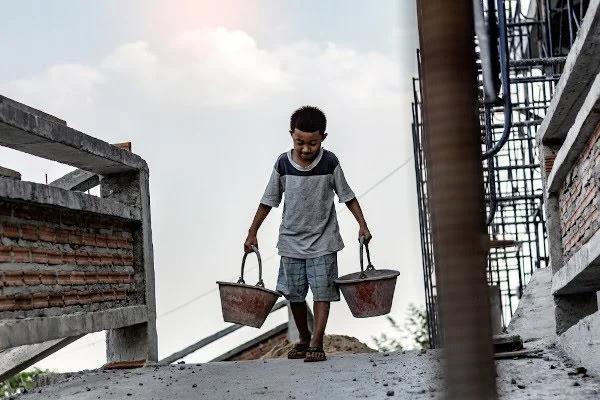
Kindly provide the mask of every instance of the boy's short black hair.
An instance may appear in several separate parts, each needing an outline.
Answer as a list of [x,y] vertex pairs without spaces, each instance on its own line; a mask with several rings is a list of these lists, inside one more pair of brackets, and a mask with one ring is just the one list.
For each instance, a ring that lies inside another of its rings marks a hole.
[[290,132],[294,132],[294,129],[298,129],[304,132],[313,132],[318,131],[323,135],[326,131],[326,126],[327,122],[325,114],[319,108],[312,106],[304,106],[294,111],[290,119]]

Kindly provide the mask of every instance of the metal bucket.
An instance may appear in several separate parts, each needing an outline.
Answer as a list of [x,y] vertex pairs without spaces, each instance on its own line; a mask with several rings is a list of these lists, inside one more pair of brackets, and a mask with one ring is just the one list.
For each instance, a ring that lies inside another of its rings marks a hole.
[[218,281],[223,317],[224,321],[259,328],[262,326],[280,294],[274,291],[264,288],[264,284],[262,278],[262,263],[259,251],[256,247],[252,246],[252,250],[257,255],[259,266],[259,280],[255,286],[245,284],[244,277],[244,269],[246,258],[249,253],[244,254],[241,267],[241,274],[237,283]]
[[360,261],[361,271],[343,276],[335,280],[339,287],[348,305],[353,316],[357,318],[373,317],[388,314],[391,309],[396,282],[400,272],[395,270],[385,270],[387,269],[376,270],[371,263],[368,245],[364,244],[367,253],[368,265],[366,269],[363,268],[363,239],[361,236],[360,241]]

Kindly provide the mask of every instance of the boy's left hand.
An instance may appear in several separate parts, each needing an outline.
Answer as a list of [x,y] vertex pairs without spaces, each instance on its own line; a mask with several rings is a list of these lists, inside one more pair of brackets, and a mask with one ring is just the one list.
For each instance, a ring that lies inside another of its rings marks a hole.
[[359,241],[361,236],[364,237],[364,243],[367,244],[368,244],[372,237],[372,236],[367,226],[364,226],[359,228]]

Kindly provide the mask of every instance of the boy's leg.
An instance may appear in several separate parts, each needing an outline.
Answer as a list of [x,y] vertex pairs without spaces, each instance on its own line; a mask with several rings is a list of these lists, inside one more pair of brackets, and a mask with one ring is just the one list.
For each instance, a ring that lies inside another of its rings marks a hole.
[[330,307],[330,301],[315,301],[313,311],[314,309],[314,327],[313,336],[310,342],[310,347],[317,347],[322,348],[323,344],[323,339],[326,326],[328,318]]
[[323,340],[329,314],[330,306],[330,301],[339,301],[340,297],[339,290],[334,282],[338,275],[337,260],[337,254],[334,253],[311,259],[307,259],[306,269],[308,282],[313,294],[314,306],[314,328],[309,350],[305,361],[322,361],[326,359],[323,349]]
[[283,295],[289,302],[293,317],[297,327],[300,338],[299,342],[288,352],[288,358],[296,359],[305,357],[307,347],[308,347],[311,337],[307,321],[307,309],[305,299],[308,289],[308,284],[306,274],[306,263],[304,259],[299,259],[281,256],[278,280],[276,290]]
[[308,345],[311,340],[311,334],[308,325],[307,318],[308,320],[308,315],[306,302],[289,302],[290,306],[295,323],[298,330],[299,336],[299,344],[304,345]]

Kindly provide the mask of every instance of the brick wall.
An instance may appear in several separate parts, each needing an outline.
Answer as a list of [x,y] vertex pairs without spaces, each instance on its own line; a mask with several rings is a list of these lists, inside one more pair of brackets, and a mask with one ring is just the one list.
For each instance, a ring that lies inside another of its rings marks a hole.
[[29,204],[4,201],[0,201],[0,318],[8,318],[56,315],[73,312],[98,310],[133,304],[142,304],[144,299],[144,278],[140,268],[136,268],[134,253],[134,239],[135,227],[130,223],[115,218]]
[[238,354],[226,360],[227,361],[234,361],[253,360],[261,358],[265,354],[275,347],[275,346],[280,344],[287,340],[287,329],[282,332],[269,338]]
[[595,233],[600,225],[598,221],[599,215],[598,205],[600,189],[599,181],[600,161],[600,126],[598,126],[586,144],[576,162],[567,176],[559,193],[559,201],[562,239],[564,255],[566,260],[588,241],[591,236]]

